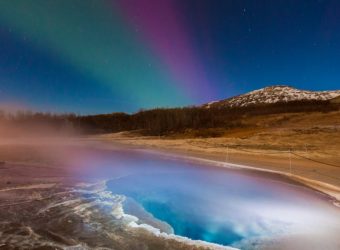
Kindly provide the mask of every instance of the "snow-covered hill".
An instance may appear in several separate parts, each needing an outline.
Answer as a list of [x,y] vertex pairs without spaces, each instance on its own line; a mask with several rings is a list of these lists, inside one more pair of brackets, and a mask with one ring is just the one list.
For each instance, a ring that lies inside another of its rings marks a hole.
[[203,107],[209,108],[212,107],[243,107],[251,105],[282,102],[286,102],[304,100],[330,100],[340,96],[340,90],[332,91],[310,91],[295,89],[295,88],[283,85],[277,85],[273,86],[267,87],[257,90],[252,91],[248,93],[230,98],[224,100],[211,102],[203,105]]

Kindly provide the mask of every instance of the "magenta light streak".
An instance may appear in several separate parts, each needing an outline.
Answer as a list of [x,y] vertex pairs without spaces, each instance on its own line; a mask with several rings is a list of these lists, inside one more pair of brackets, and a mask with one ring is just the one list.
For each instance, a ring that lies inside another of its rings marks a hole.
[[205,75],[203,66],[196,56],[188,34],[185,29],[181,16],[176,6],[174,1],[146,0],[123,0],[119,2],[123,13],[131,24],[135,27],[136,31],[140,33],[142,37],[151,48],[160,58],[165,64],[174,80],[178,83],[185,93],[190,97],[200,101],[207,100],[213,96],[211,87]]

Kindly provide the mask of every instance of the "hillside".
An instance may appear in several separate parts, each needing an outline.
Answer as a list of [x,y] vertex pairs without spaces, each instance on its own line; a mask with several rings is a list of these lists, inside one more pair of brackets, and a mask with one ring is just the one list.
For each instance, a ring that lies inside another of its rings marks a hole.
[[[324,113],[338,111],[340,110],[340,91],[328,91],[320,92],[304,91],[285,86],[272,86],[235,97],[203,106],[198,106],[175,108],[157,108],[138,112],[133,114],[121,113],[102,114],[85,116],[72,114],[60,115],[42,113],[22,112],[15,115],[10,115],[0,114],[0,124],[4,127],[8,128],[4,134],[9,136],[11,130],[13,134],[19,134],[18,130],[30,128],[39,133],[48,128],[60,132],[74,132],[88,134],[95,134],[110,133],[126,131],[139,131],[141,135],[172,136],[211,137],[220,137],[230,130],[254,127],[254,125],[248,122],[252,117],[267,116],[274,114],[287,114],[298,113],[302,115],[314,112]],[[13,133],[13,128],[17,128]]]
[[303,101],[324,101],[333,99],[340,96],[340,90],[332,91],[314,91],[300,90],[289,86],[283,85],[278,85],[274,86],[271,86],[249,92],[248,93],[219,101],[210,102],[202,106],[207,108],[240,107],[245,107],[253,105],[266,104],[270,104],[282,102]]

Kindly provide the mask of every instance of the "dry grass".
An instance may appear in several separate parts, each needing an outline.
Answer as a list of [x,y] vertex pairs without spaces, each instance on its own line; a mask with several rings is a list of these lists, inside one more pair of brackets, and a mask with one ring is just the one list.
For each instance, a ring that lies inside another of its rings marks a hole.
[[280,151],[286,151],[290,149],[300,153],[306,153],[310,156],[330,159],[333,155],[335,160],[339,160],[340,144],[340,112],[329,112],[331,113],[286,114],[261,116],[245,118],[243,122],[244,127],[224,130],[220,137],[193,137],[194,131],[163,137],[151,136],[141,136],[136,132],[126,132],[102,135],[98,138],[120,140],[130,144],[142,144],[146,143],[151,146],[158,146],[160,139],[163,146],[170,147],[177,147],[182,145],[200,148],[207,150],[213,148],[217,150],[227,146],[231,149],[246,149],[260,151],[267,151],[271,150]]

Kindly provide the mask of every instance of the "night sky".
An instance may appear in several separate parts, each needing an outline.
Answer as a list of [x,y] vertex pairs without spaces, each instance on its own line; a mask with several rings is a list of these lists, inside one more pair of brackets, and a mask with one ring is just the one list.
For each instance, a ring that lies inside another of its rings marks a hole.
[[270,85],[283,84],[310,90],[327,90],[340,89],[340,1],[314,0],[255,0],[249,1],[231,0],[35,0],[1,0],[0,5],[0,108],[24,108],[38,111],[71,112],[84,114],[118,112],[135,112],[142,108],[183,106],[199,104],[228,97]]

